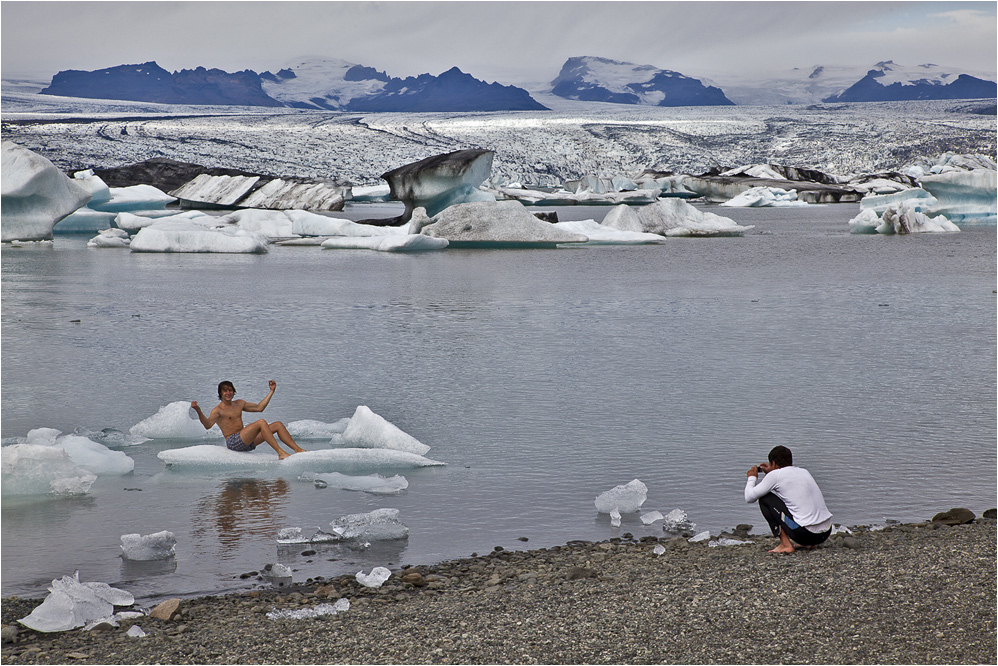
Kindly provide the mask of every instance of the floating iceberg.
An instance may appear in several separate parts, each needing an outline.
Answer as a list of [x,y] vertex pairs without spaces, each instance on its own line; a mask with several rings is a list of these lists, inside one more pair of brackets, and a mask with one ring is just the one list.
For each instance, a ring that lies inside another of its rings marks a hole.
[[247,209],[233,212],[223,216],[215,217],[214,221],[216,225],[231,225],[247,232],[255,232],[270,238],[284,238],[296,236],[293,221],[282,211]]
[[409,534],[409,528],[399,520],[399,509],[381,508],[368,513],[345,515],[329,523],[331,530],[342,539],[371,541],[380,540],[393,540],[407,538]]
[[943,216],[930,217],[909,204],[903,199],[900,203],[888,206],[879,218],[873,209],[864,209],[849,222],[851,233],[860,234],[864,233],[897,234],[959,232],[959,227]]
[[408,482],[403,476],[398,475],[388,478],[378,474],[358,476],[344,474],[336,472],[321,474],[307,472],[298,478],[303,481],[312,482],[321,487],[330,487],[347,490],[367,492],[371,494],[399,494],[408,487]]
[[95,231],[108,227],[120,217],[130,215],[142,219],[167,216],[171,213],[164,208],[175,199],[150,185],[137,185],[119,188],[108,188],[99,177],[93,175],[92,171],[74,173],[74,180],[94,192],[93,197],[87,205],[77,210],[57,224],[54,231],[61,233],[73,233]]
[[698,209],[681,198],[660,199],[657,203],[635,209],[625,206],[617,206],[609,211],[602,222],[604,226],[626,231],[651,233],[669,237],[678,236],[740,236],[755,226],[740,226],[731,219]]
[[695,530],[695,524],[690,521],[687,514],[683,509],[678,508],[671,511],[664,517],[663,530],[670,531]]
[[47,446],[64,450],[75,465],[97,475],[121,475],[131,473],[134,468],[134,461],[127,455],[119,451],[113,451],[101,444],[79,435],[67,435],[61,436],[58,430],[47,428],[40,428],[28,432],[26,442],[30,445]]
[[286,425],[290,433],[295,440],[328,440],[334,436],[343,432],[349,423],[350,418],[343,418],[333,423],[327,423],[315,420],[301,420],[288,423]]
[[595,500],[595,505],[598,512],[608,514],[614,511],[621,513],[635,513],[647,499],[647,486],[638,479],[634,479],[629,483],[617,486],[612,489],[600,494]]
[[149,438],[124,432],[113,428],[107,428],[97,431],[92,431],[82,427],[79,427],[74,430],[74,434],[82,436],[109,447],[132,446],[148,441]]
[[651,244],[663,242],[663,238],[659,235],[640,232],[624,231],[601,225],[593,220],[584,220],[580,221],[572,221],[558,222],[553,225],[557,228],[568,232],[583,235],[588,238],[587,245],[620,245]]
[[998,218],[998,172],[993,169],[977,169],[970,171],[949,171],[920,178],[919,185],[937,199],[937,203],[925,212],[931,217],[945,216],[949,221],[965,224],[994,224]]
[[229,450],[223,446],[205,444],[158,452],[157,457],[165,463],[176,468],[199,469],[275,469],[300,474],[306,471],[320,472],[353,472],[433,466],[441,466],[445,464],[412,453],[387,449],[342,448],[296,453],[280,461],[268,446],[266,451],[238,452]]
[[719,205],[729,207],[805,207],[811,204],[798,199],[797,191],[771,187],[753,187]]
[[361,237],[337,237],[328,239],[320,244],[324,249],[360,249],[387,252],[415,252],[439,250],[446,248],[449,244],[448,240],[417,234],[405,236],[398,235]]
[[187,212],[158,216],[140,215],[136,213],[122,212],[117,214],[114,219],[117,227],[124,230],[131,231],[137,231],[156,222],[180,221],[184,222],[197,219],[203,219],[207,226],[210,221],[213,224],[214,217],[207,214],[201,211],[185,211]]
[[130,244],[130,239],[127,232],[121,229],[114,228],[110,228],[101,231],[99,235],[89,240],[86,246],[94,248],[128,248]]
[[129,432],[134,436],[139,436],[151,439],[217,439],[221,437],[221,432],[216,425],[209,430],[205,429],[196,416],[189,401],[175,401],[159,409],[156,413],[131,427]]
[[895,206],[903,201],[907,203],[909,207],[916,210],[923,211],[936,204],[937,200],[925,190],[920,188],[909,188],[889,194],[867,194],[860,202],[861,212],[869,210],[880,216],[890,206]]
[[290,210],[283,213],[292,221],[294,234],[305,236],[332,236],[359,237],[404,236],[409,234],[409,227],[407,223],[400,226],[377,226],[300,210]]
[[289,619],[310,619],[327,615],[331,615],[349,610],[350,606],[349,600],[345,598],[341,598],[332,604],[327,603],[319,604],[313,608],[295,609],[288,609],[272,611],[267,613],[267,617],[274,620]]
[[351,188],[350,197],[351,200],[361,202],[385,202],[390,200],[390,187],[386,184],[380,184],[369,186],[356,186]]
[[26,241],[52,238],[53,229],[58,222],[88,202],[91,197],[90,191],[67,176],[47,159],[10,141],[3,141],[0,145],[0,221],[0,240],[5,242],[15,240]]
[[379,588],[390,578],[391,574],[390,570],[384,567],[374,567],[370,574],[364,574],[362,570],[355,575],[356,580],[363,586],[371,588]]
[[129,606],[135,603],[131,593],[109,586],[104,583],[80,583],[78,570],[72,577],[68,576],[53,581],[49,589],[50,593],[42,603],[33,610],[31,614],[19,621],[22,625],[40,632],[53,632],[64,631],[83,626],[91,621],[110,617],[114,612],[114,606]]
[[74,464],[65,450],[51,446],[21,443],[0,448],[0,467],[2,474],[0,485],[3,495],[62,494],[86,494],[96,480],[97,475]]
[[333,436],[331,442],[334,446],[360,448],[388,449],[416,454],[421,456],[428,452],[430,448],[374,412],[364,405],[360,405],[355,410],[342,434]]
[[287,527],[279,530],[277,537],[277,544],[282,545],[311,544],[324,543],[332,543],[341,541],[343,539],[338,534],[327,532],[320,529],[314,529],[307,537],[303,532],[302,527]]
[[642,514],[640,517],[642,524],[647,525],[652,524],[657,521],[663,519],[664,517],[662,513],[656,510]]
[[130,247],[132,252],[216,253],[267,253],[269,243],[265,235],[234,227],[207,227],[194,220],[187,221],[175,220],[158,220],[140,229],[132,241]]
[[584,243],[589,240],[585,235],[565,231],[539,219],[517,201],[502,201],[458,204],[448,208],[435,217],[427,218],[417,211],[413,215],[413,230],[428,236],[448,239],[453,247],[551,247],[565,243]]
[[122,558],[138,561],[149,561],[166,560],[175,557],[175,546],[177,542],[174,534],[166,530],[147,535],[141,535],[137,533],[122,535],[121,539]]
[[487,150],[469,149],[433,156],[386,172],[380,177],[389,183],[391,199],[404,202],[405,210],[399,221],[408,222],[415,208],[424,208],[429,216],[433,216],[452,205],[472,202],[493,201],[495,196],[477,189],[490,175],[494,153]]

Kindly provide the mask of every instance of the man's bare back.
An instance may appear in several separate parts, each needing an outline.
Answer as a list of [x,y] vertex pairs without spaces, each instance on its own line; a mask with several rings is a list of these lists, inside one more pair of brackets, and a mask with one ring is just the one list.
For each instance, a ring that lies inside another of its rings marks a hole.
[[277,453],[281,460],[291,455],[279,447],[278,439],[295,452],[304,452],[293,439],[284,424],[279,421],[269,423],[264,419],[260,419],[248,425],[243,425],[242,412],[256,413],[264,411],[276,391],[276,381],[269,380],[269,394],[258,403],[251,403],[241,399],[234,401],[235,389],[231,382],[223,381],[218,385],[218,394],[221,402],[213,408],[208,416],[204,415],[196,401],[190,403],[206,430],[217,424],[225,437],[227,448],[237,451],[250,451],[266,441]]

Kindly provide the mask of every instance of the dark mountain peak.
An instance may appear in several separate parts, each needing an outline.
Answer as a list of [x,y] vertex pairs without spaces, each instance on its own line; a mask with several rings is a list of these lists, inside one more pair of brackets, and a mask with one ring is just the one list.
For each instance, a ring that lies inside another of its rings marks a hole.
[[347,70],[344,76],[344,80],[349,81],[376,80],[387,82],[391,79],[385,72],[379,71],[372,67],[368,67],[360,65],[355,65]]

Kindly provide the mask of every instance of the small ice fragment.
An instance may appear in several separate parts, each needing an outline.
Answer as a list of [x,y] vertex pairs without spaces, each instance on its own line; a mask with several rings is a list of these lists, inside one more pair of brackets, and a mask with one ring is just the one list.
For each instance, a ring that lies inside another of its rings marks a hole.
[[643,524],[648,525],[653,523],[664,518],[663,514],[659,511],[655,510],[641,515],[640,519]]
[[363,570],[356,574],[356,580],[365,587],[376,588],[380,587],[391,576],[391,572],[387,568],[381,567],[375,567],[370,574],[364,574]]
[[341,598],[334,604],[323,603],[313,608],[280,610],[267,613],[268,619],[309,619],[326,615],[330,615],[349,610],[350,606],[349,600],[345,598]]
[[848,534],[852,534],[852,531],[848,527],[841,525],[834,525],[831,533],[832,535],[842,533]]
[[103,628],[113,627],[117,627],[119,626],[117,618],[113,615],[107,617],[94,619],[87,622],[84,626],[84,631],[90,631],[102,625],[108,625]]
[[147,635],[138,625],[134,625],[126,632],[128,636],[135,638],[139,638],[144,637]]
[[712,540],[708,542],[708,547],[722,547],[743,545],[753,543],[750,541],[745,541],[723,537],[716,540]]
[[677,508],[667,514],[664,518],[663,529],[668,531],[695,530],[695,525],[689,519],[686,512],[683,509]]
[[344,516],[330,523],[331,529],[345,539],[368,540],[387,540],[407,538],[409,534],[409,528],[398,519],[399,509],[381,508],[365,514],[352,514]]
[[292,572],[290,568],[280,563],[274,563],[269,572],[269,576],[276,578],[288,578],[292,577]]
[[175,550],[176,540],[175,535],[171,532],[165,530],[148,535],[132,534],[121,535],[121,542],[122,556],[126,559],[140,561],[166,560],[175,556]]
[[711,535],[709,531],[704,531],[699,533],[688,539],[688,542],[693,543],[704,541],[710,539]]
[[287,527],[279,530],[277,538],[279,542],[286,542],[288,543],[295,542],[301,538],[302,534],[302,527]]
[[654,554],[658,555],[662,555],[666,552],[664,547],[660,544],[659,544],[655,546],[653,550]]
[[613,509],[610,513],[611,525],[614,527],[620,527],[621,523],[621,515],[617,509]]
[[599,513],[611,513],[614,509],[621,513],[633,513],[637,511],[647,498],[647,486],[638,479],[634,479],[629,483],[617,486],[610,490],[600,494],[595,500],[595,505]]

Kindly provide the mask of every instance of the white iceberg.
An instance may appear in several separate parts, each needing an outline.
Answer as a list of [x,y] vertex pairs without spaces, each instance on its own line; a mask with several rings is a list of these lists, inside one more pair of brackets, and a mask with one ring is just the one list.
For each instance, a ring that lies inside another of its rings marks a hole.
[[626,206],[617,206],[606,214],[602,224],[619,230],[651,233],[669,237],[678,236],[740,236],[755,226],[740,226],[732,220],[709,212],[702,211],[680,198],[667,198],[647,206],[640,207],[636,211]]
[[566,231],[539,219],[531,213],[519,201],[501,201],[457,204],[446,209],[433,218],[427,218],[419,209],[413,212],[413,230],[428,236],[447,239],[455,247],[467,246],[498,247],[552,247],[558,244],[588,242],[588,236]]
[[158,220],[153,223],[140,229],[131,242],[130,249],[134,252],[209,253],[243,253],[248,254],[268,252],[269,240],[262,234],[244,230],[237,227],[208,227],[197,223],[197,220],[184,221],[178,220]]
[[97,237],[96,236],[88,241],[87,246],[94,248],[127,248],[130,244],[130,239],[128,233],[122,229],[112,228],[102,230]]
[[54,226],[61,220],[88,202],[92,196],[88,189],[68,177],[47,159],[11,141],[3,141],[0,145],[0,240],[5,242],[17,240],[23,241],[51,239]]
[[21,443],[0,448],[0,487],[3,495],[62,494],[86,494],[96,480],[97,475],[74,464],[65,450],[51,446]]
[[135,533],[120,536],[122,555],[125,559],[139,561],[151,561],[166,560],[175,556],[175,546],[177,542],[174,533],[165,530],[159,532],[146,535]]
[[365,475],[348,475],[337,472],[325,473],[317,473],[307,472],[298,478],[303,481],[313,482],[318,486],[371,493],[382,495],[399,494],[408,487],[408,481],[402,475],[397,475],[387,478],[379,474]]
[[865,234],[873,233],[886,234],[940,233],[960,231],[959,227],[942,215],[931,217],[912,206],[905,199],[898,203],[887,207],[881,216],[877,216],[876,212],[872,208],[862,209],[858,215],[849,221],[850,233]]
[[394,540],[407,538],[409,534],[409,528],[399,520],[399,509],[381,508],[368,513],[345,515],[331,522],[330,527],[333,533],[343,539],[371,541],[380,540]]
[[131,473],[134,468],[134,460],[122,452],[111,450],[107,447],[82,436],[73,434],[61,436],[58,430],[47,428],[40,428],[28,432],[26,441],[28,445],[48,446],[64,450],[75,465],[97,475],[121,475]]
[[83,626],[91,621],[110,617],[114,612],[114,606],[128,606],[134,604],[134,597],[128,592],[111,587],[104,583],[80,583],[78,570],[72,577],[68,576],[54,580],[49,588],[50,593],[42,603],[33,610],[31,614],[19,621],[22,625],[40,632],[53,632],[64,631]]
[[390,196],[390,187],[386,184],[376,184],[378,185],[360,186],[355,186],[351,188],[350,197],[351,200],[361,202],[384,202],[389,200]]
[[900,191],[888,194],[869,194],[863,197],[860,202],[861,212],[870,210],[880,216],[889,206],[895,206],[903,201],[907,203],[910,208],[923,212],[937,203],[937,199],[922,188],[908,188]]
[[405,211],[401,219],[406,222],[416,208],[423,208],[432,216],[453,205],[473,202],[494,201],[494,196],[477,188],[490,176],[494,153],[488,150],[468,149],[430,157],[386,172],[381,177],[389,183],[391,199],[405,202]]
[[922,177],[919,181],[920,186],[937,199],[937,203],[929,208],[926,212],[932,218],[944,216],[950,221],[968,224],[994,224],[998,218],[998,173],[993,169],[975,169],[970,171],[962,170],[955,170]]
[[303,236],[375,237],[400,235],[404,236],[409,234],[409,227],[408,223],[401,226],[378,226],[354,222],[350,220],[328,216],[301,210],[290,210],[283,213],[292,221],[294,233]]
[[663,242],[664,238],[656,234],[620,230],[597,223],[593,220],[583,220],[579,221],[567,221],[555,223],[555,227],[571,233],[583,235],[588,238],[587,245],[620,245],[653,244]]
[[398,469],[432,466],[441,466],[445,464],[413,453],[387,449],[344,448],[310,451],[294,454],[282,460],[278,459],[270,447],[249,452],[236,452],[219,445],[205,444],[161,451],[156,456],[165,463],[179,469],[206,469],[255,470],[275,469],[284,472],[300,474],[306,471],[321,473],[328,472],[366,472],[379,470]]
[[214,218],[215,225],[233,225],[244,231],[258,233],[270,238],[286,238],[298,235],[294,231],[294,223],[284,211],[276,210],[244,209]]
[[798,199],[797,190],[788,190],[772,187],[752,187],[719,205],[729,207],[805,207],[811,204]]
[[129,431],[134,436],[139,436],[151,439],[217,439],[221,437],[221,432],[217,425],[213,426],[209,431],[205,429],[191,407],[190,401],[177,401],[170,403],[159,409],[157,413],[132,426]]
[[98,176],[80,176],[91,172],[78,172],[74,176],[80,184],[95,191],[94,198],[85,206],[75,211],[57,224],[55,230],[60,233],[73,233],[95,231],[108,227],[122,215],[132,215],[136,217],[163,217],[171,214],[164,206],[176,200],[151,185],[139,185],[117,188],[107,188]]
[[430,448],[371,410],[366,405],[359,405],[341,435],[333,435],[331,442],[334,446],[360,448],[390,449],[412,453],[421,456],[428,452]]
[[362,570],[355,575],[356,580],[363,586],[371,588],[378,588],[390,578],[391,574],[390,570],[384,567],[374,567],[370,574],[365,574]]
[[289,432],[295,440],[328,440],[337,434],[341,434],[345,429],[349,423],[350,419],[346,417],[332,423],[328,423],[315,420],[301,420],[287,423],[286,426]]
[[647,486],[638,479],[634,479],[629,483],[617,486],[600,494],[595,500],[595,505],[598,512],[609,514],[614,511],[621,513],[635,513],[647,499]]
[[204,222],[206,226],[210,226],[216,218],[201,211],[184,211],[186,212],[156,216],[151,216],[147,213],[140,215],[136,213],[122,212],[117,214],[114,219],[117,228],[129,231],[137,231],[156,222],[179,221],[183,222],[200,219]]
[[417,234],[405,236],[398,235],[384,236],[358,237],[335,237],[326,240],[320,244],[325,249],[359,249],[386,252],[416,252],[440,250],[446,248],[449,244],[448,240]]

